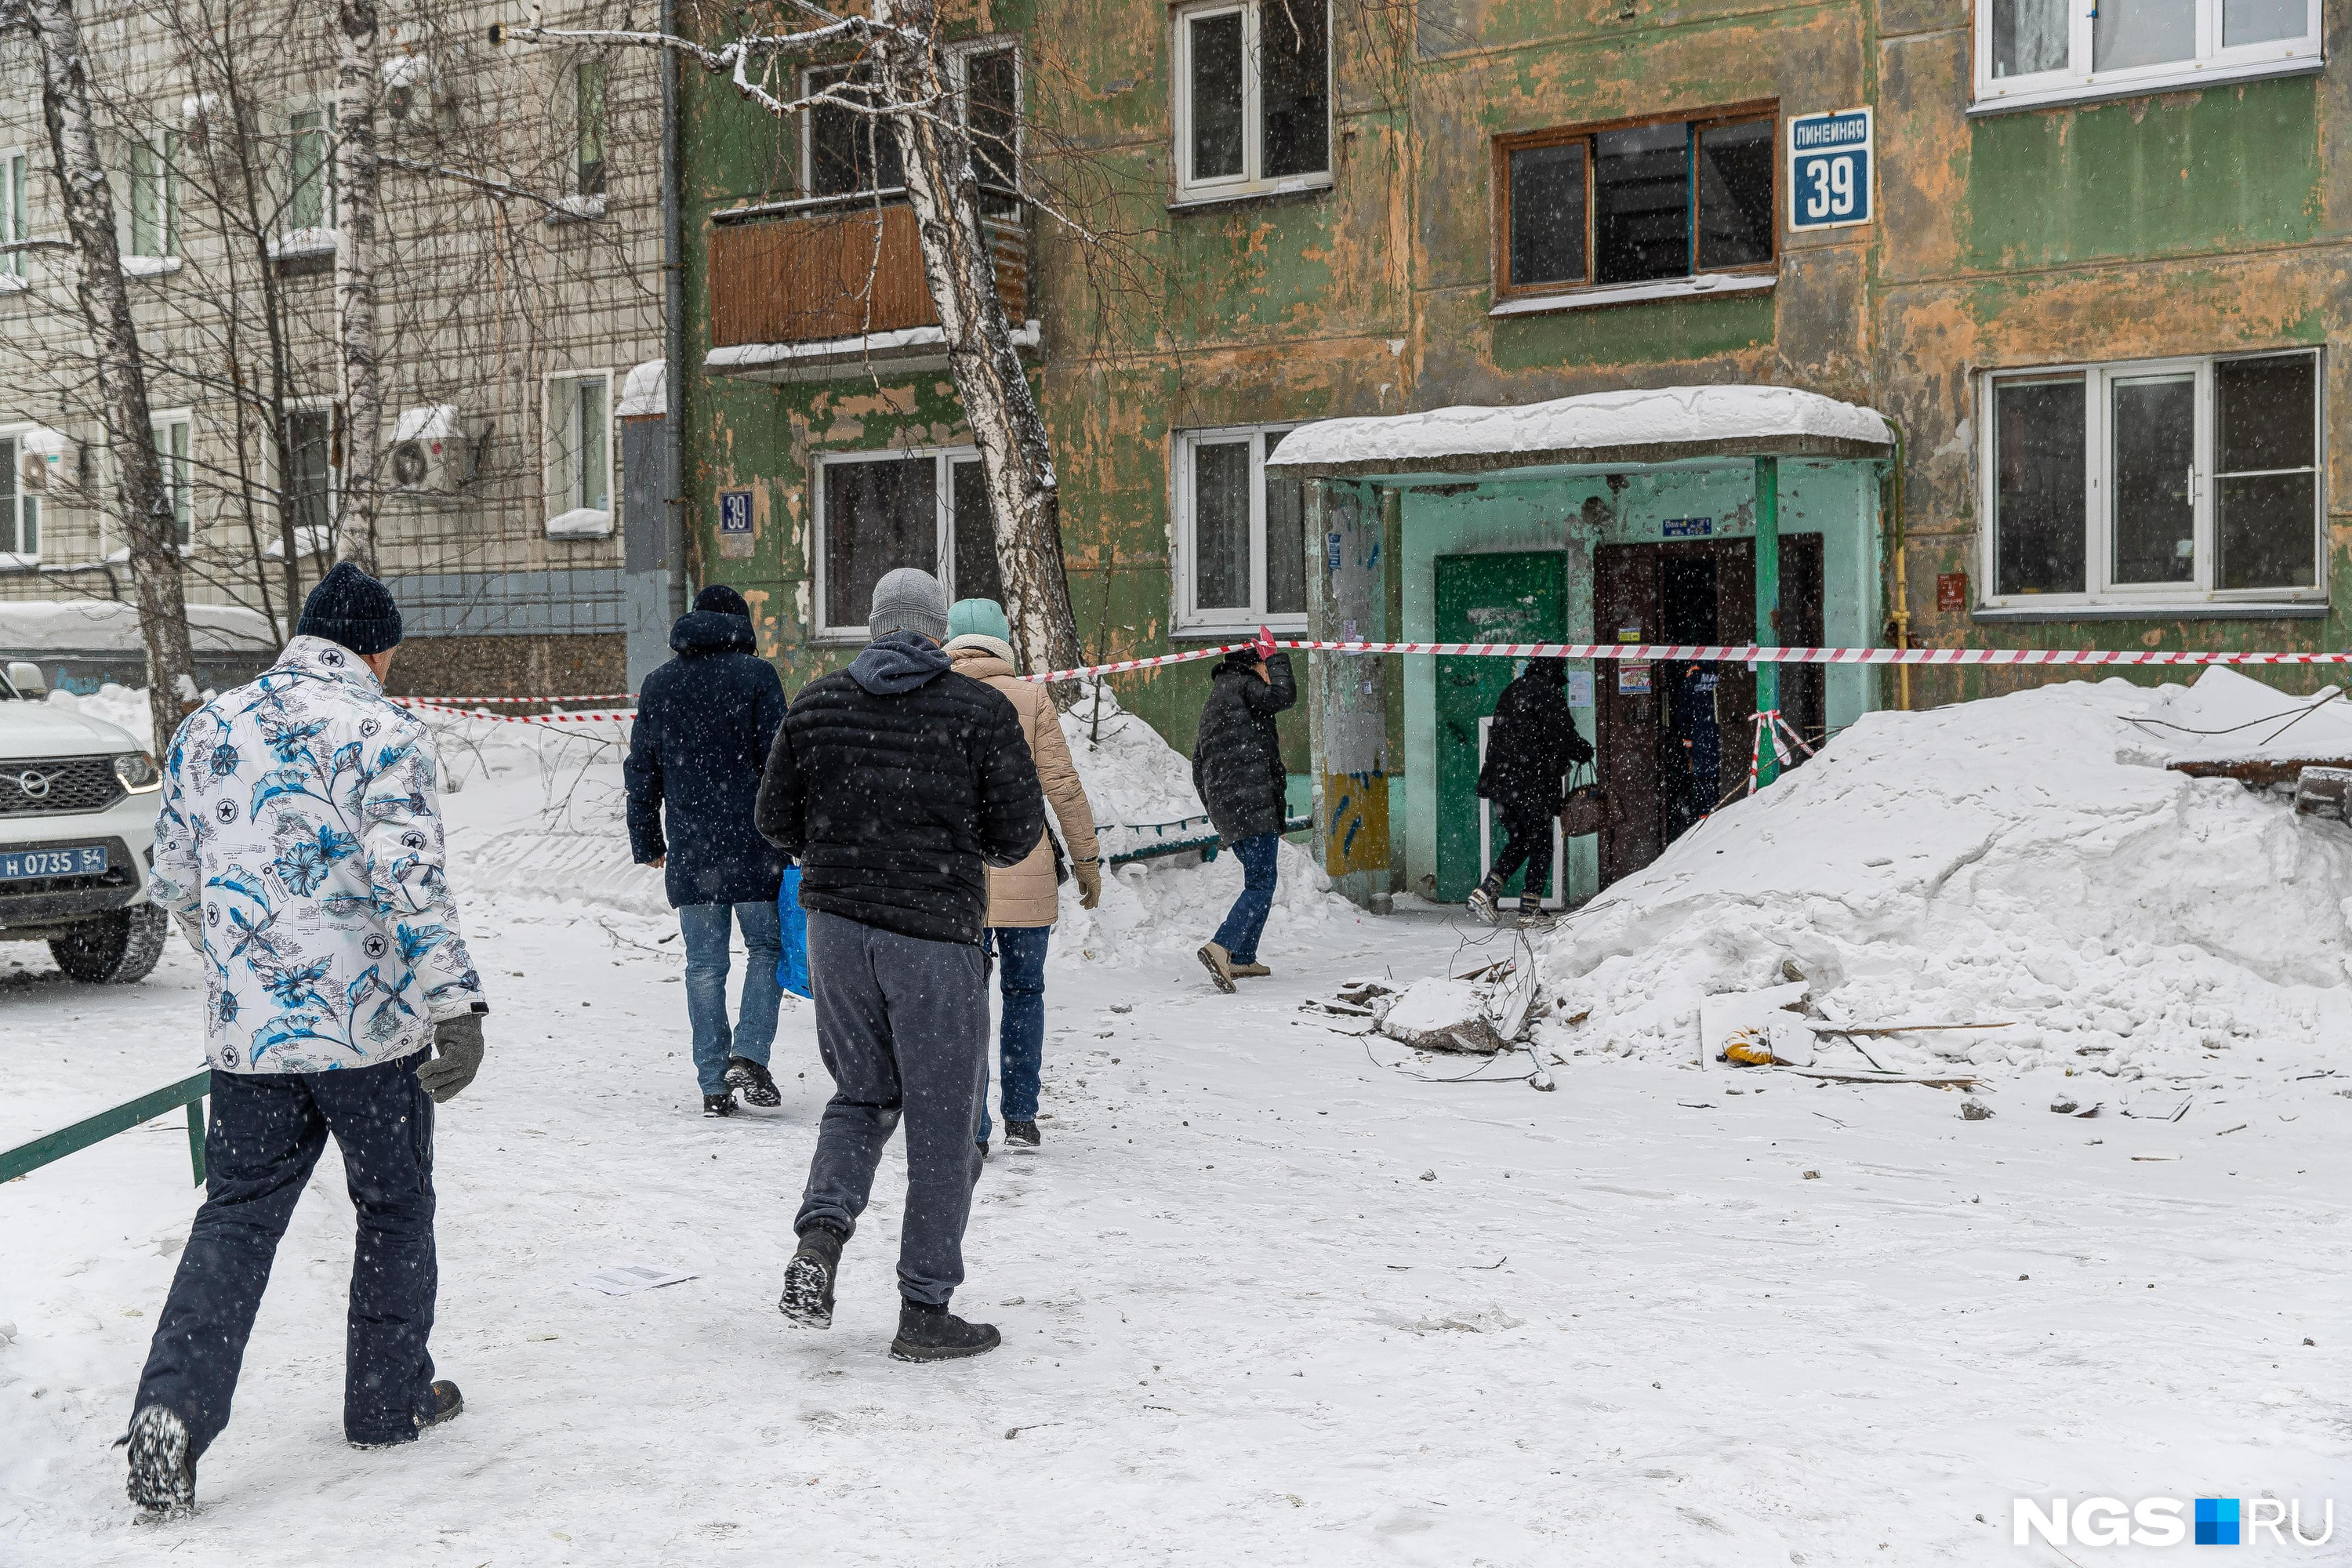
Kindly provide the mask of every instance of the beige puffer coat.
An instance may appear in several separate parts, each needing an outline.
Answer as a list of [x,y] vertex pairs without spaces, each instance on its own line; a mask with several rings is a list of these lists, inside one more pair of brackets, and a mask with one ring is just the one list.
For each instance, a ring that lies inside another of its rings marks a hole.
[[[948,647],[956,672],[989,685],[1005,696],[1016,710],[1043,788],[1073,860],[1093,860],[1098,856],[1090,809],[1062,731],[1055,709],[1043,686],[1017,679],[1014,668],[992,649],[967,645]],[[1011,868],[988,868],[988,923],[992,927],[1044,927],[1055,924],[1059,910],[1052,847],[1043,834],[1036,847],[1028,857]]]

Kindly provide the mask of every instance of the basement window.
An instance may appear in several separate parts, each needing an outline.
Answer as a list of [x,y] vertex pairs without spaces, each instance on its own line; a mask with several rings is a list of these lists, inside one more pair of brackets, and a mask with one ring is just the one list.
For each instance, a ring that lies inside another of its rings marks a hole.
[[1330,72],[1328,6],[1324,0],[1244,0],[1243,4],[1209,4],[1182,8],[1175,14],[1177,63],[1176,161],[1179,200],[1196,201],[1327,187],[1330,183]]
[[1178,526],[1178,601],[1175,617],[1178,631],[1208,634],[1255,632],[1262,625],[1278,631],[1304,631],[1307,622],[1307,547],[1303,479],[1266,476],[1265,464],[1291,426],[1213,429],[1180,433],[1174,445],[1174,507]]
[[1496,138],[1493,174],[1496,195],[1496,296],[1497,305],[1576,292],[1648,298],[1672,280],[1744,275],[1768,283],[1776,261],[1776,118],[1767,108],[1701,119],[1681,119],[1609,128],[1563,130]]
[[967,447],[829,455],[819,460],[817,581],[818,636],[827,640],[862,642],[868,638],[866,624],[874,588],[888,571],[911,566],[939,575],[951,600],[969,597],[1004,598],[996,559],[987,487],[977,451]]
[[2130,363],[1989,375],[1984,382],[1983,507],[1988,517],[1987,607],[2143,606],[2153,616],[2188,608],[2326,601],[2319,356],[2310,350],[2277,353]]
[[1986,0],[1977,7],[1975,113],[2140,94],[2320,69],[2324,62],[2320,35],[2321,0],[2112,0],[2089,7],[2063,0]]

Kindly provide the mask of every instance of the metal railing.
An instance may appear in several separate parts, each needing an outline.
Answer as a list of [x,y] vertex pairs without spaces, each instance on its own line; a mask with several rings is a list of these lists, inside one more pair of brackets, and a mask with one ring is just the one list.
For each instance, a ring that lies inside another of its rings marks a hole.
[[7,1182],[185,1106],[190,1156],[194,1185],[205,1181],[205,1121],[203,1102],[209,1094],[211,1072],[208,1068],[177,1083],[97,1114],[68,1127],[0,1152],[0,1182]]

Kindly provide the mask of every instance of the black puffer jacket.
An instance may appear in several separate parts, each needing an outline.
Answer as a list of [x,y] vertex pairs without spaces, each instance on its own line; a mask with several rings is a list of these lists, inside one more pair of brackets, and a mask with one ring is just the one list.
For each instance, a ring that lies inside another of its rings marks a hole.
[[1594,749],[1577,729],[1564,698],[1565,660],[1554,658],[1532,659],[1527,670],[1508,684],[1498,699],[1475,793],[1480,796],[1547,815],[1559,811],[1564,800],[1563,777],[1569,766],[1591,762]]
[[1045,796],[1012,702],[982,683],[952,672],[948,656],[921,636],[900,632],[877,639],[846,669],[813,680],[797,694],[774,741],[758,797],[756,819],[760,833],[800,859],[802,906],[921,940],[979,944],[988,909],[984,866],[1009,867],[1024,858],[1045,830]]
[[752,626],[747,616],[698,610],[677,620],[669,642],[677,656],[650,673],[643,682],[625,775],[633,858],[643,864],[667,855],[666,890],[671,905],[773,901],[787,858],[761,837],[752,821],[763,766],[787,707],[775,668],[755,655]]
[[1267,661],[1268,679],[1261,680],[1255,672],[1253,655],[1240,649],[1227,655],[1213,673],[1212,691],[1203,708],[1192,762],[1192,779],[1223,845],[1268,833],[1280,833],[1286,819],[1286,783],[1275,716],[1294,704],[1296,690],[1288,653],[1276,652]]

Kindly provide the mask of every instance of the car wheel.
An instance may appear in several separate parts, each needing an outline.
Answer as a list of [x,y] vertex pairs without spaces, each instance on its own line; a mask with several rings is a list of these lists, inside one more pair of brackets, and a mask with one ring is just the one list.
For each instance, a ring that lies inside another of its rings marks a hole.
[[88,984],[132,984],[144,979],[159,963],[168,931],[168,917],[163,908],[148,902],[118,910],[77,928],[70,935],[51,939],[48,944],[58,964],[72,980]]

